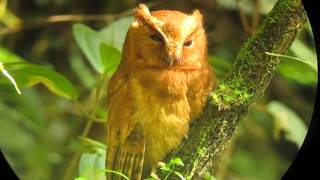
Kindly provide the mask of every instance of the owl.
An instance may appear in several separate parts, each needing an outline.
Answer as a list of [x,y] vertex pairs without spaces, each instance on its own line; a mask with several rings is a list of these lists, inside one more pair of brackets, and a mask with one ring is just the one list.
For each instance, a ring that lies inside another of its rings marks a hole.
[[[188,132],[190,122],[201,113],[207,101],[207,97],[214,85],[214,75],[207,59],[207,43],[203,23],[203,18],[198,9],[191,14],[186,14],[178,11],[164,10],[150,12],[146,5],[140,4],[134,11],[135,20],[131,25],[126,35],[121,62],[116,71],[109,82],[107,96],[107,103],[109,115],[107,122],[107,143],[106,168],[123,173],[131,179],[138,180],[149,176],[151,172],[164,157],[169,152],[179,145]],[[119,175],[107,174],[107,180],[120,179]]]

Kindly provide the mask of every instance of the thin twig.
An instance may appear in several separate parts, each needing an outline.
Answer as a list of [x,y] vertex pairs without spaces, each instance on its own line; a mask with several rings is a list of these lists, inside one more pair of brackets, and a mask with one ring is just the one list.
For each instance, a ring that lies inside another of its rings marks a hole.
[[43,18],[40,18],[33,20],[29,23],[23,23],[22,25],[15,28],[14,29],[10,28],[4,28],[0,30],[0,36],[11,34],[40,27],[48,24],[57,23],[71,22],[86,21],[101,21],[110,22],[121,17],[122,17],[126,16],[131,14],[130,13],[126,11],[121,13],[117,14],[91,15],[56,15]]
[[[11,34],[40,27],[48,24],[57,23],[77,22],[92,21],[104,21],[108,23],[117,19],[127,16],[132,15],[133,8],[128,10],[114,14],[103,14],[83,15],[55,15],[47,17],[43,17],[31,20],[15,28],[4,28],[0,29],[0,36]],[[150,8],[157,6],[164,2],[161,1],[154,1],[156,2],[146,3]]]
[[245,31],[246,32],[250,34],[252,33],[251,28],[249,24],[248,20],[245,14],[240,6],[240,0],[236,0],[236,5],[238,10],[241,23]]
[[238,10],[241,23],[245,32],[250,33],[248,34],[253,34],[255,30],[259,23],[260,17],[260,0],[253,0],[254,2],[254,11],[253,13],[251,25],[249,24],[248,19],[245,14],[240,5],[240,0],[236,0],[236,5]]
[[[101,123],[105,123],[105,119],[99,118],[95,116],[91,116],[85,109],[81,103],[77,101],[74,101],[74,103],[77,108],[82,116],[88,118],[88,119],[92,119],[94,122]],[[73,111],[69,111],[69,112],[74,114],[79,115],[79,113]]]
[[255,7],[254,11],[254,15],[253,16],[251,29],[252,33],[255,31],[259,23],[260,17],[260,0],[254,0]]

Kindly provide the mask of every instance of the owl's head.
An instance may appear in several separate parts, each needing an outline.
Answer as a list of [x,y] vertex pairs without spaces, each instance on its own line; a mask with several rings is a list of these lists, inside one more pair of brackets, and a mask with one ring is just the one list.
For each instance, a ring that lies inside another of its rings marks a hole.
[[139,64],[145,66],[160,68],[182,67],[186,68],[190,67],[194,68],[201,67],[206,60],[206,55],[207,51],[206,46],[206,39],[203,27],[203,20],[202,16],[198,10],[194,10],[192,14],[187,14],[177,11],[166,10],[154,11],[150,13],[148,8],[141,3],[134,11],[135,20],[132,24],[128,32],[125,44],[125,50],[130,52],[136,58],[128,58],[136,60],[135,64]]

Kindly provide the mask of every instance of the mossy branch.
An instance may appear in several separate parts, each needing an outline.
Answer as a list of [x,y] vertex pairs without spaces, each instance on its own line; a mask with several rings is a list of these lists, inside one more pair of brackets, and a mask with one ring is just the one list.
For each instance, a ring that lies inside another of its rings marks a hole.
[[297,33],[301,30],[307,19],[301,0],[279,0],[264,21],[258,28],[254,34],[245,44],[238,54],[235,62],[229,74],[211,95],[211,99],[204,112],[192,125],[187,139],[183,141],[182,145],[168,156],[167,160],[177,156],[184,161],[185,167],[179,169],[179,171],[190,179],[199,179],[207,173],[215,174],[218,168],[221,157],[228,143],[235,132],[238,122],[244,120],[247,116],[248,109],[252,103],[257,97],[261,96],[268,85],[279,62],[279,57],[271,56],[265,52],[280,54],[285,54],[297,35]]

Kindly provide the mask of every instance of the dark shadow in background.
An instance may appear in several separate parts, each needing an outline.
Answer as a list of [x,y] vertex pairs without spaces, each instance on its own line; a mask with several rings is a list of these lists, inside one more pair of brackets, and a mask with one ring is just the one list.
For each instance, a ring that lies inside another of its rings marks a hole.
[[5,159],[2,152],[0,152],[0,179],[7,180],[19,180],[19,179],[14,172]]
[[[283,180],[300,179],[320,179],[320,170],[319,166],[320,158],[320,118],[319,113],[320,107],[319,98],[319,94],[317,91],[315,106],[313,115],[312,120],[310,124],[309,129],[303,144],[301,148],[295,158],[288,170],[282,178]],[[313,32],[318,61],[318,70],[319,70],[320,48],[320,0],[302,0],[303,4],[308,16]],[[317,85],[317,90],[319,90],[319,81]],[[319,79],[319,71],[318,72],[318,81]]]

